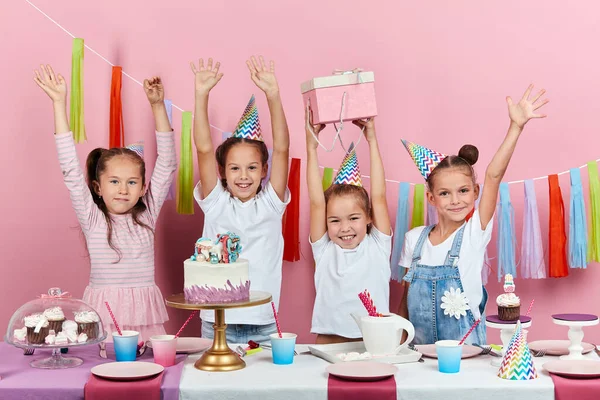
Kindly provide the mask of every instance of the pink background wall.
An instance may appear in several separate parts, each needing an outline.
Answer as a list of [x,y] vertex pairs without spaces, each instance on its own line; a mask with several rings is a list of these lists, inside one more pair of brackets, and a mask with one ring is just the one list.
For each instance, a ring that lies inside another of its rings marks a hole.
[[[361,67],[376,72],[379,139],[388,179],[421,182],[420,177],[400,144],[401,136],[450,154],[467,142],[476,144],[482,152],[477,170],[481,176],[509,125],[504,96],[518,97],[531,81],[548,89],[548,119],[531,123],[522,138],[506,176],[507,180],[530,178],[563,171],[599,157],[599,90],[597,45],[599,4],[590,0],[570,4],[542,1],[489,3],[476,1],[413,2],[304,1],[299,3],[264,0],[258,2],[128,1],[107,0],[100,2],[34,0],[35,4],[91,47],[139,80],[152,75],[163,76],[168,97],[185,110],[193,110],[193,79],[187,63],[195,58],[212,56],[221,61],[225,76],[211,97],[211,123],[226,130],[232,130],[251,93],[259,93],[250,80],[244,62],[252,53],[274,58],[292,136],[291,156],[305,158],[303,110],[299,88],[302,81],[329,73],[332,69]],[[55,285],[81,296],[90,273],[82,238],[56,161],[50,100],[32,82],[32,71],[40,62],[49,63],[66,76],[70,76],[71,38],[23,0],[3,4],[0,27],[3,77],[0,101],[4,134],[0,155],[2,181],[0,279],[0,331],[4,331],[14,309]],[[600,277],[598,266],[592,263],[587,270],[571,271],[569,278],[515,282],[525,305],[535,296],[534,323],[529,339],[566,338],[566,329],[553,325],[548,315],[555,312],[597,312],[600,295],[595,283]],[[182,264],[202,230],[202,216],[197,206],[195,216],[176,215],[174,201],[166,202],[157,229],[156,279],[165,296],[182,290]],[[285,330],[299,332],[301,343],[315,340],[309,333],[314,294],[312,256],[307,240],[308,226],[304,217],[301,227],[303,261],[284,264],[281,321]],[[82,160],[93,147],[107,145],[111,67],[87,49],[85,55],[85,107],[88,142],[77,147]],[[126,142],[146,139],[148,160],[155,156],[152,119],[141,87],[124,77],[123,93]],[[519,240],[521,233],[523,186],[511,186]],[[536,182],[543,229],[547,231],[547,182]],[[332,154],[320,153],[322,165],[337,167],[343,153],[338,147]],[[171,308],[168,329],[174,331],[188,314]],[[363,142],[358,150],[363,174],[369,174],[367,146]],[[394,219],[398,187],[390,182],[388,190],[390,208]],[[270,127],[265,100],[258,95],[263,127]],[[586,329],[586,340],[600,341],[600,328]],[[397,307],[401,287],[392,283],[392,309]],[[560,178],[566,203],[569,197],[568,174]],[[303,185],[301,214],[308,214],[306,191]],[[350,126],[343,134],[348,142],[359,132]],[[488,284],[492,300],[500,292],[498,283]],[[175,129],[179,132],[181,113],[174,110]],[[200,332],[197,321],[185,333]],[[490,342],[499,342],[497,334],[490,331]],[[331,127],[323,135],[325,140],[333,138]]]

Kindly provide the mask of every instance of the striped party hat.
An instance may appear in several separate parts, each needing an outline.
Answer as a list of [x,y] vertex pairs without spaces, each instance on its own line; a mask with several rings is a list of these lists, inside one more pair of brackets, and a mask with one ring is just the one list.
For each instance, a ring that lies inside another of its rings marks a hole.
[[233,137],[249,139],[263,141],[257,107],[255,103],[255,97],[252,95],[236,128],[232,135]]
[[402,142],[425,180],[427,180],[431,172],[447,155],[435,151],[414,143],[402,139]]
[[125,147],[128,149],[135,152],[136,153],[143,159],[144,157],[144,142],[142,141],[138,141],[138,142],[131,144]]
[[336,184],[347,184],[362,187],[361,177],[355,148],[353,142],[351,144],[333,183]]
[[502,361],[498,374],[499,378],[510,380],[527,380],[536,379],[538,375],[534,365],[531,353],[526,340],[527,333],[522,328],[519,320],[516,326],[515,332],[509,343]]

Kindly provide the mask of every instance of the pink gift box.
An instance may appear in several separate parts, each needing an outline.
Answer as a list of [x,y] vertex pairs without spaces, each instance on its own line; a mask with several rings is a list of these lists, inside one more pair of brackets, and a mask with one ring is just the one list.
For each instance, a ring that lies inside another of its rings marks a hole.
[[325,124],[340,121],[340,116],[343,121],[369,118],[377,115],[374,82],[374,72],[365,72],[347,71],[324,77],[315,78],[302,84],[301,89],[305,105],[310,101],[314,124]]

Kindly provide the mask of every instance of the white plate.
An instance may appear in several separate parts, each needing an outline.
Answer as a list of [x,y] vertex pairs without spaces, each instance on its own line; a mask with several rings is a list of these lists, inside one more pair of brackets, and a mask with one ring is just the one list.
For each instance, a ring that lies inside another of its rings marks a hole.
[[390,364],[368,361],[354,361],[352,362],[338,363],[329,365],[326,369],[328,373],[337,377],[348,380],[361,381],[372,381],[381,380],[394,375],[399,369],[395,366]]
[[158,364],[146,362],[131,361],[133,362],[114,362],[97,365],[91,369],[91,373],[97,376],[107,379],[125,381],[138,380],[154,376],[160,373],[164,370],[164,367]]
[[551,373],[565,377],[574,378],[593,378],[600,377],[600,362],[592,360],[557,360],[549,362],[543,364],[543,368],[550,373]]
[[[557,356],[568,355],[569,351],[568,347],[570,346],[571,342],[568,340],[539,340],[528,343],[530,350],[535,351],[546,350],[546,355]],[[588,343],[582,342],[583,349],[582,354],[586,354],[594,350],[594,345]]]
[[[344,361],[338,357],[338,354],[354,352],[359,353],[365,353],[366,349],[363,341],[358,342],[350,342],[319,345],[313,345],[307,346],[312,354],[325,360],[332,363],[346,363],[352,361]],[[381,356],[374,356],[368,361],[376,361],[380,363],[395,364],[417,362],[421,357],[420,353],[404,347],[398,354],[385,355]]]
[[[424,357],[433,358],[437,359],[437,354],[435,344],[429,344],[425,345],[414,345],[417,349]],[[474,357],[480,354],[484,349],[471,345],[465,344],[463,346],[461,359],[464,359]]]
[[[177,346],[176,353],[189,354],[200,352],[205,350],[209,348],[212,344],[212,340],[208,339],[199,338],[191,337],[179,337],[177,340]],[[146,343],[148,348],[152,348],[152,344],[150,340]]]

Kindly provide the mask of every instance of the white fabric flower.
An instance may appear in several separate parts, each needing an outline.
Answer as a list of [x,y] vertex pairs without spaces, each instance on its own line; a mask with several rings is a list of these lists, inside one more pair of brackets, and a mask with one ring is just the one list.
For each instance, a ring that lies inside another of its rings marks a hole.
[[457,320],[461,318],[461,316],[466,316],[466,312],[469,308],[468,304],[468,300],[465,295],[460,288],[450,288],[450,291],[445,291],[444,295],[441,299],[442,303],[440,307],[444,310],[444,314],[451,317],[455,317]]

